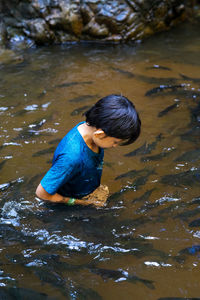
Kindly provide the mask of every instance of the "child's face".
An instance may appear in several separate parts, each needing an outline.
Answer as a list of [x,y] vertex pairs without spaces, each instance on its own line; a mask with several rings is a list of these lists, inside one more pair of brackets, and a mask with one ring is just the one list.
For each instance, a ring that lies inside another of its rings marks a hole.
[[112,137],[105,135],[105,133],[102,135],[93,135],[93,141],[98,147],[105,148],[110,148],[118,146],[122,141],[122,139],[117,139],[119,138]]

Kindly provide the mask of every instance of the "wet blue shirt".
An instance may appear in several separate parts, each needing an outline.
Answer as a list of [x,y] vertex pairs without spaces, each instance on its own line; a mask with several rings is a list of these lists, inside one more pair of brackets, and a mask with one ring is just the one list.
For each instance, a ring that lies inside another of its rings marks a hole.
[[104,151],[101,147],[98,153],[93,152],[87,145],[78,130],[78,126],[84,122],[78,124],[71,130],[68,133],[61,141],[58,146],[54,154],[52,166],[43,178],[41,182],[42,187],[50,194],[58,193],[65,197],[69,197],[80,198],[94,191],[100,184],[101,177],[102,173],[102,169],[103,161]]

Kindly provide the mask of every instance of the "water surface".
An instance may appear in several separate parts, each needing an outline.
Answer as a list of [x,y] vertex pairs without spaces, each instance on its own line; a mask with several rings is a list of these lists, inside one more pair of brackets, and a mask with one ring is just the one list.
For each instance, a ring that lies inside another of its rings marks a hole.
[[[0,65],[0,130],[0,196],[1,204],[0,235],[1,239],[0,252],[0,296],[9,299],[34,299],[106,299],[138,299],[153,300],[167,297],[200,298],[199,285],[200,221],[200,199],[199,184],[200,180],[199,149],[200,123],[200,41],[198,24],[184,24],[178,28],[151,38],[140,44],[116,45],[92,44],[68,45],[26,50],[20,53],[24,59],[20,62]],[[105,151],[105,160],[102,183],[108,185],[111,195],[105,208],[99,209],[47,204],[35,197],[35,190],[42,177],[50,166],[54,150],[59,141],[74,125],[83,120],[82,113],[100,98],[111,93],[121,93],[133,101],[142,119],[142,134],[135,144]]]

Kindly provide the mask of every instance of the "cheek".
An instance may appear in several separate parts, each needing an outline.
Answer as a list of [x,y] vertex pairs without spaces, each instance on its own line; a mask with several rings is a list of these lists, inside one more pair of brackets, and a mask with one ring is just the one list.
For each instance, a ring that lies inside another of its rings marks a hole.
[[102,140],[98,141],[98,146],[102,147],[103,148],[108,148],[112,147],[112,143],[108,141],[105,141]]
[[105,145],[105,147],[110,148],[115,147],[115,145],[111,140],[109,143],[108,141]]
[[100,147],[102,148],[107,147],[107,144],[103,141],[102,140],[97,138],[97,139],[94,140],[95,144]]

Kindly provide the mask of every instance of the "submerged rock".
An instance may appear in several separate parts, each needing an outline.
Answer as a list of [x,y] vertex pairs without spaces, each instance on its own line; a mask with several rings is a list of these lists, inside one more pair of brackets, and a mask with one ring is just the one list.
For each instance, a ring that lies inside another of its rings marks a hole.
[[0,66],[2,65],[6,65],[13,64],[15,65],[20,63],[23,62],[24,58],[23,59],[22,55],[17,54],[13,51],[9,49],[1,48],[0,49]]
[[67,1],[61,0],[2,0],[0,6],[0,44],[22,44],[27,47],[33,46],[35,44],[44,44],[59,43],[86,40],[98,40],[118,42],[119,41],[136,40],[141,39],[154,33],[159,31],[166,30],[187,18],[191,13],[194,1],[167,0],[163,1],[159,0],[155,1],[144,0],[140,1],[136,0],[129,0],[125,1],[119,0],[112,0],[108,1],[104,0],[71,0]]

